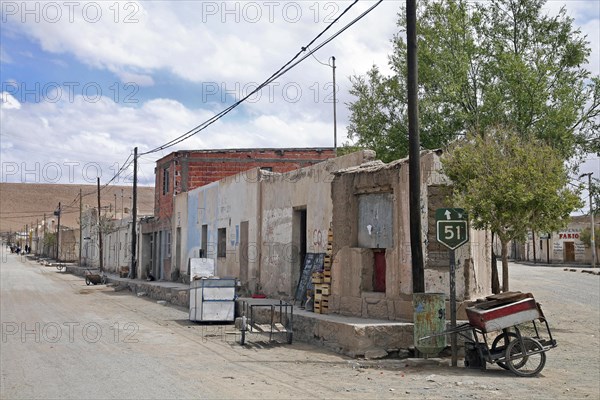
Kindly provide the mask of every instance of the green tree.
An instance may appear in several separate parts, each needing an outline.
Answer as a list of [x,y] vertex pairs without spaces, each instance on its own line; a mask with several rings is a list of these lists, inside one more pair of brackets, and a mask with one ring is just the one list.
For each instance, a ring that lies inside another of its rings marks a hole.
[[592,178],[592,184],[590,189],[591,191],[593,204],[592,205],[593,210],[590,211],[593,212],[595,216],[599,216],[600,218],[600,180],[595,178]]
[[499,237],[502,247],[502,291],[509,291],[508,274],[508,245],[511,240],[523,241],[530,230],[548,232],[559,230],[568,223],[570,213],[581,205],[578,194],[568,189],[567,185],[569,181],[567,169],[559,152],[539,139],[525,138],[509,129],[503,128],[489,128],[484,135],[472,134],[452,145],[442,158],[443,171],[453,182],[455,202],[465,208],[469,212],[471,226],[477,229],[489,229]]
[[43,254],[46,255],[46,256],[52,254],[57,242],[57,238],[56,233],[52,232],[49,232],[44,235],[42,243],[43,247],[42,246]]
[[[600,77],[591,75],[583,66],[590,54],[589,44],[563,8],[557,16],[548,16],[542,8],[544,0],[493,0],[482,2],[469,2],[465,0],[427,1],[419,1],[417,29],[419,48],[419,109],[421,144],[424,148],[441,148],[467,132],[482,135],[489,127],[504,126],[524,137],[535,136],[555,148],[565,160],[580,153],[599,151]],[[405,37],[406,15],[402,7],[398,21],[399,31],[393,39],[394,52],[388,59],[392,74],[385,77],[376,65],[363,76],[351,76],[352,87],[350,93],[357,99],[347,104],[351,112],[348,129],[349,138],[358,146],[372,148],[382,160],[388,161],[406,156],[408,151],[406,100],[406,63],[407,49]]]
[[[584,246],[590,247],[591,245],[591,228],[587,227],[582,231],[580,235],[580,240],[586,245]],[[595,232],[594,230],[595,238],[595,246],[599,251],[600,249],[600,227],[595,226]]]

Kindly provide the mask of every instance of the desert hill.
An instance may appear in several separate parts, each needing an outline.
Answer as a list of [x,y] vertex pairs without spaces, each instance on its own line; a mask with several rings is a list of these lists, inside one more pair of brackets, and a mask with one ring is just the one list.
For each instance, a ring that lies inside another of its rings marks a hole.
[[[61,217],[61,225],[68,227],[78,227],[79,209],[79,191],[82,190],[84,211],[87,207],[97,207],[97,187],[93,185],[55,184],[9,183],[0,183],[0,232],[24,230],[25,225],[34,226],[37,220],[41,221],[46,213],[46,218],[54,218],[53,213],[58,207],[59,201],[63,211]],[[125,217],[130,215],[132,190],[132,186],[108,186],[101,191],[101,204],[104,211],[114,213],[116,206],[117,216],[125,210]],[[154,206],[154,187],[138,187],[138,215],[152,215]]]

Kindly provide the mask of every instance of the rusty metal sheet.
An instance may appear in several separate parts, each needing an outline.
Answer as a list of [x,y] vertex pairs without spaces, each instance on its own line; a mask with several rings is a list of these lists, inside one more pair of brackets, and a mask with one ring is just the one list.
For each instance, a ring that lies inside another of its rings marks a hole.
[[429,355],[434,355],[438,353],[447,346],[446,339],[446,335],[441,335],[422,340],[419,340],[424,337],[439,334],[445,331],[446,321],[445,303],[446,295],[442,293],[413,293],[414,319],[414,345],[421,353]]
[[393,195],[390,193],[381,193],[379,194],[367,194],[359,195],[358,202],[358,247],[365,248],[393,248]]

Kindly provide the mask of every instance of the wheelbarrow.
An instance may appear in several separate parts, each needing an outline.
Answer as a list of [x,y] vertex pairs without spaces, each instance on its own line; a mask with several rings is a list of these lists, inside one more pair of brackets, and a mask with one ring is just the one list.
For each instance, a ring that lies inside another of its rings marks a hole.
[[[557,347],[557,341],[553,338],[550,328],[539,303],[537,303],[531,294],[523,294],[519,292],[507,292],[500,295],[489,296],[486,300],[465,309],[470,322],[462,324],[438,334],[429,335],[418,340],[423,340],[436,336],[450,334],[457,334],[465,339],[465,367],[486,369],[486,363],[495,364],[521,377],[531,377],[539,374],[545,366],[547,350]],[[488,335],[494,336],[493,341]],[[488,342],[492,341],[491,348]]]
[[85,277],[85,281],[87,286],[91,285],[104,284],[106,283],[106,276],[91,272],[90,270],[86,270]]

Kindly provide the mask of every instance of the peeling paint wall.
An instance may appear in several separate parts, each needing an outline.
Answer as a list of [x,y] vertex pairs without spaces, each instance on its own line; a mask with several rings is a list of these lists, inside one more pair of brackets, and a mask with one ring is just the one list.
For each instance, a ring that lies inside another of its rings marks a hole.
[[[305,236],[307,252],[318,253],[326,251],[328,230],[330,226],[332,215],[331,184],[334,171],[360,164],[375,157],[373,151],[362,151],[286,173],[272,173],[256,168],[195,189],[181,195],[187,198],[185,202],[177,196],[175,200],[173,237],[176,238],[177,227],[181,229],[182,241],[181,245],[180,274],[187,274],[188,259],[198,257],[203,241],[206,241],[206,257],[214,259],[218,276],[247,277],[247,282],[241,282],[247,294],[260,292],[272,297],[289,298],[295,291],[300,273],[299,235],[293,233],[298,223],[295,211],[306,210],[306,229]],[[225,229],[225,257],[218,257],[218,241],[219,229]],[[247,250],[242,249],[243,229],[247,229]],[[206,225],[206,238],[203,238],[203,225]],[[247,267],[247,271],[239,270],[243,265]],[[172,253],[178,254],[175,248]]]
[[327,233],[331,224],[333,209],[331,197],[331,184],[334,171],[359,164],[374,157],[374,153],[370,151],[362,151],[333,159],[308,167],[282,174],[265,174],[262,181],[262,194],[263,224],[262,228],[263,260],[261,267],[261,283],[264,293],[273,296],[289,297],[295,292],[301,269],[301,260],[299,252],[299,238],[293,237],[294,227],[294,210],[306,210],[306,249],[308,253],[325,253],[327,246]]
[[[243,256],[248,263],[248,276],[249,282],[242,282],[248,287],[253,289],[256,285],[258,254],[255,250],[257,246],[257,204],[260,172],[258,168],[251,170],[235,175],[193,190],[187,193],[186,228],[182,235],[186,237],[182,253],[182,264],[188,274],[187,268],[190,258],[199,258],[202,249],[203,256],[215,260],[216,274],[221,277],[240,277],[240,261]],[[248,221],[249,251],[242,254],[240,247],[240,227],[244,221]],[[224,229],[224,254],[219,254],[219,229]],[[204,224],[206,237],[204,239]],[[206,246],[203,250],[203,242]]]

